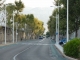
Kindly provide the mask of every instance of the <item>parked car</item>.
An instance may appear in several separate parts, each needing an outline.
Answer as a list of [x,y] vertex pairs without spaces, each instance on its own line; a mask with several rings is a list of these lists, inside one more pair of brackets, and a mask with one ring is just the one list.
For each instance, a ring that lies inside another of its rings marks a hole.
[[61,45],[66,43],[67,42],[66,38],[63,38],[63,39],[59,41],[60,46]]

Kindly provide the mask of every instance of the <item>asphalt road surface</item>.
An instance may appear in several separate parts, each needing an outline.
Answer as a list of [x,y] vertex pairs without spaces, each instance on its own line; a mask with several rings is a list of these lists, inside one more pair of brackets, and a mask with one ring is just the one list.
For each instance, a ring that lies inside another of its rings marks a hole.
[[55,48],[54,44],[53,42],[52,44],[50,39],[43,38],[45,39],[40,40],[42,39],[34,40],[32,40],[24,41],[9,45],[5,46],[1,46],[0,49],[0,60],[68,60],[68,59],[62,56],[59,51]]

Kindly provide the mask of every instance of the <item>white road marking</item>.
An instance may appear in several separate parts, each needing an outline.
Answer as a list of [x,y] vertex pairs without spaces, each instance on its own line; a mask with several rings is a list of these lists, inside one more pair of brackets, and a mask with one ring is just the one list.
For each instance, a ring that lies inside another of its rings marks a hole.
[[31,48],[32,47],[30,47],[26,49],[17,54],[13,57],[13,60],[16,60],[16,58],[18,55]]
[[49,44],[37,43],[21,43],[24,45],[55,45],[53,44]]

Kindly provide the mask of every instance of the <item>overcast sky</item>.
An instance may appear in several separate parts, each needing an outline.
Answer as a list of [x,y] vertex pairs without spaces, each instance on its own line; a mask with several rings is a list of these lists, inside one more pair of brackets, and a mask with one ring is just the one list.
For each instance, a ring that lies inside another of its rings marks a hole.
[[[53,4],[54,0],[21,0],[24,4],[25,6],[24,10],[23,11],[24,14],[32,14],[30,13],[34,14],[34,16],[38,18],[38,19],[43,21],[44,22],[44,26],[46,29],[45,33],[47,30],[47,23],[49,19],[50,14],[51,15],[54,8],[49,6],[53,6]],[[16,1],[14,0],[6,0],[5,4],[6,3],[14,3]],[[16,0],[18,1],[20,0],[18,0]]]
[[[53,1],[55,0],[21,0],[25,5],[27,7],[48,7],[53,5]],[[11,0],[6,0],[6,3],[11,3],[9,2],[14,3],[15,0]],[[20,1],[18,0],[16,0],[16,1]]]

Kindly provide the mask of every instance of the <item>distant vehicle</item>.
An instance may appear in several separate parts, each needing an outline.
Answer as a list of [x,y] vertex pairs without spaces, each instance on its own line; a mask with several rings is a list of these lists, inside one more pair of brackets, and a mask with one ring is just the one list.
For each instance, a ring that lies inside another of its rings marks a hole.
[[39,36],[39,39],[43,39],[43,36]]
[[61,45],[66,43],[67,42],[66,38],[63,38],[63,39],[59,41],[60,46]]

